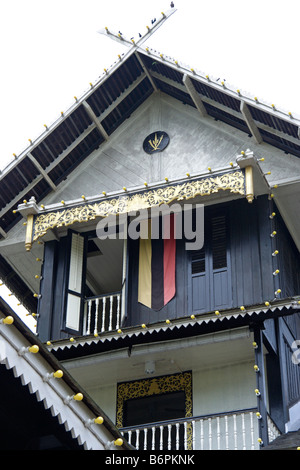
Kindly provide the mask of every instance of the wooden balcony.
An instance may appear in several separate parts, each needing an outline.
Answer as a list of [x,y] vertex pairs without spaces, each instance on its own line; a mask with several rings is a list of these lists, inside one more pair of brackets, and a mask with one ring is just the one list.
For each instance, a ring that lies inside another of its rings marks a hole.
[[[261,445],[258,440],[259,436],[259,431],[258,420],[256,415],[257,409],[250,409],[248,410],[240,410],[227,413],[217,414],[179,419],[172,421],[157,422],[133,427],[120,429],[123,435],[136,450],[258,450]],[[269,442],[275,439],[280,433],[270,418],[268,416],[268,430]]]
[[87,335],[92,334],[97,335],[102,332],[116,330],[120,329],[121,317],[121,292],[115,292],[99,296],[91,297],[85,299],[85,307],[84,312],[85,316],[84,321],[84,334]]

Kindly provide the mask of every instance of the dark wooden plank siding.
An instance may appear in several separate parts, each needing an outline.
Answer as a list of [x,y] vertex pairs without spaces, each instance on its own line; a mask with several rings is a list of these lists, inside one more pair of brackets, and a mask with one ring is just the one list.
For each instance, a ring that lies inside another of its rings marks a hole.
[[300,294],[300,259],[299,252],[290,234],[287,229],[283,220],[275,204],[273,209],[276,214],[273,225],[276,232],[277,232],[276,237],[274,237],[274,246],[278,249],[279,253],[277,257],[276,256],[277,266],[280,271],[278,278],[278,286],[282,291],[282,297],[289,297]]
[[[179,317],[193,313],[203,313],[211,310],[253,305],[273,300],[277,279],[273,274],[275,261],[272,255],[273,241],[270,236],[273,222],[269,217],[272,210],[271,202],[264,196],[255,199],[252,205],[244,199],[237,200],[230,203],[205,208],[205,247],[209,246],[205,256],[205,267],[199,267],[199,272],[192,274],[192,253],[184,250],[184,240],[177,240],[177,251],[176,282],[177,288],[176,297],[166,306],[158,312],[152,310],[137,303],[138,255],[138,242],[130,241],[129,255],[128,314],[128,324],[135,324],[152,322]],[[206,237],[211,237],[212,217],[223,213],[228,215],[228,229],[227,233],[228,259],[226,268],[213,269],[213,250],[211,240]]]
[[39,336],[42,341],[62,339],[69,336],[62,331],[65,307],[65,295],[67,272],[67,267],[69,256],[69,248],[68,237],[64,237],[59,242],[53,241],[45,243],[42,279],[40,291],[41,297],[39,300],[38,312],[40,316],[38,323],[38,332]]
[[267,198],[257,198],[251,205],[245,200],[236,201],[230,205],[231,239],[231,254],[232,272],[233,302],[234,306],[250,305],[272,300],[274,296],[273,261],[270,232],[271,228],[269,216],[269,206]]

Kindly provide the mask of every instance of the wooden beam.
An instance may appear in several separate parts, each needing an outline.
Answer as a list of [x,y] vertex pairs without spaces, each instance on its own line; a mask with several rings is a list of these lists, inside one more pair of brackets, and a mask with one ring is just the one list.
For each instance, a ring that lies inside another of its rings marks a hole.
[[146,73],[142,73],[122,94],[110,105],[103,112],[99,117],[99,120],[102,121],[123,101],[146,77]]
[[[258,129],[264,130],[270,133],[287,141],[295,144],[299,146],[300,133],[299,135],[299,139],[289,135],[283,132],[270,127],[270,126],[254,120],[254,124],[256,125]],[[210,105],[227,113],[229,113],[233,116],[241,120],[241,113],[222,104],[217,102],[212,99],[205,96],[201,96],[202,102]],[[186,93],[186,89],[184,85],[179,83],[156,72],[151,72],[152,76],[157,79],[174,87]]]
[[[100,119],[96,117],[97,124],[94,122],[68,147],[45,169],[44,171],[40,165],[39,168],[40,176],[38,176],[26,187],[9,202],[0,212],[0,216],[2,216],[7,212],[26,194],[43,178],[49,177],[47,180],[50,185],[50,178],[48,175],[56,166],[88,136],[100,123],[101,128],[102,126],[100,121],[106,118],[132,91],[145,79],[146,75],[144,72],[140,77],[134,81],[132,85],[125,90],[109,107],[101,114]],[[31,153],[27,153],[28,156],[34,159]],[[36,159],[33,163],[38,165]],[[55,184],[52,182],[53,186]]]
[[263,140],[258,128],[253,119],[249,109],[246,103],[242,100],[240,104],[240,110],[246,122],[248,127],[256,142],[256,143],[260,144],[264,141]]
[[201,116],[203,117],[207,116],[207,112],[202,100],[200,96],[197,92],[190,78],[187,74],[184,74],[183,78],[183,82],[187,90],[193,101]]
[[109,139],[109,135],[107,133],[104,128],[89,104],[85,101],[82,102],[83,106],[87,112],[89,116],[95,124],[99,131],[106,141]]
[[149,39],[149,38],[171,15],[177,11],[176,7],[170,10],[166,11],[166,13],[162,12],[161,17],[156,20],[152,23],[152,27],[146,26],[147,30],[145,34],[141,36],[138,40],[135,41],[126,39],[121,33],[115,33],[111,31],[107,27],[102,29],[97,32],[102,34],[122,44],[132,48],[136,48],[142,45],[145,41]]
[[39,175],[26,187],[11,200],[5,207],[1,209],[0,213],[0,217],[1,217],[10,210],[18,203],[20,199],[30,192],[31,189],[43,179],[42,175]]
[[40,173],[47,182],[51,188],[55,191],[56,191],[57,187],[51,179],[47,173],[41,166],[32,154],[29,151],[28,156],[29,158]]
[[261,413],[258,421],[259,425],[259,436],[262,440],[262,446],[268,445],[268,438],[269,440],[268,431],[267,415],[266,394],[266,374],[264,361],[263,344],[263,339],[262,332],[259,325],[254,328],[254,340],[256,344],[255,354],[255,358],[256,364],[258,368],[256,375],[257,388],[260,394],[259,398],[257,402],[258,406],[258,413]]
[[144,71],[144,72],[149,80],[152,86],[155,91],[158,91],[158,89],[148,69],[145,65],[139,53],[137,52],[135,52],[135,56],[136,56]]

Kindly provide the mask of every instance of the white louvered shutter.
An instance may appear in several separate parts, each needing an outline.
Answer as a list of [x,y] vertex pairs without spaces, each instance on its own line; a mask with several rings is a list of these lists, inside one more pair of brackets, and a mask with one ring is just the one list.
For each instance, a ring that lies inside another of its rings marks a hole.
[[76,331],[79,331],[80,325],[80,321],[82,290],[83,262],[84,246],[84,238],[80,234],[72,233],[71,249],[70,258],[69,275],[67,295],[66,321],[65,324],[66,328]]

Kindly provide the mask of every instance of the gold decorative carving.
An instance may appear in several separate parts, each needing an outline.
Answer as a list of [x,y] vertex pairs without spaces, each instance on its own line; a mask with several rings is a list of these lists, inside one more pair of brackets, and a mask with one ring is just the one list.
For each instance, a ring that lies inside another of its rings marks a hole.
[[253,170],[251,166],[247,166],[246,168],[245,166],[245,181],[246,193],[246,197],[249,203],[252,203],[254,198],[254,194],[253,177]]
[[[192,417],[192,372],[184,372],[176,374],[148,379],[144,379],[136,381],[120,383],[117,387],[117,400],[116,423],[117,427],[121,429],[124,425],[123,416],[123,411],[125,402],[130,399],[146,397],[172,392],[184,391],[185,395],[185,417],[187,418]],[[192,450],[192,424],[187,422],[187,449]]]
[[176,200],[187,200],[199,196],[205,196],[216,193],[220,190],[228,190],[233,193],[245,195],[245,180],[243,171],[237,170],[238,171],[223,174],[218,176],[212,176],[177,184],[162,187],[130,195],[121,195],[115,198],[103,200],[92,204],[86,204],[68,208],[52,212],[47,212],[40,214],[35,217],[34,225],[33,242],[46,234],[48,230],[64,226],[69,226],[75,223],[87,222],[100,217],[106,217],[110,215],[117,215],[152,207],[170,203]]
[[26,230],[25,241],[25,245],[26,251],[30,251],[32,246],[32,238],[33,228],[34,218],[33,214],[29,214],[27,217]]
[[150,140],[148,141],[151,146],[155,151],[159,149],[159,146],[163,138],[163,136],[162,134],[159,140],[156,133],[155,135],[155,138],[152,140]]

